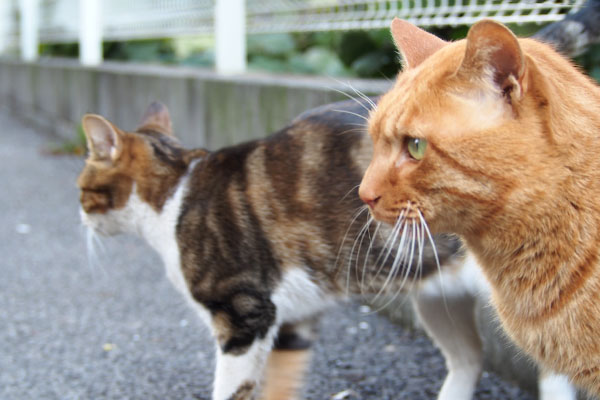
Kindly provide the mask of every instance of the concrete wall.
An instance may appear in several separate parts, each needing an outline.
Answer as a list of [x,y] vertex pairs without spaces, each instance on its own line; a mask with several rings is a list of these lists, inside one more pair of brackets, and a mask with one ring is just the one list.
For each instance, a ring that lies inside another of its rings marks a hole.
[[[0,105],[7,106],[21,117],[63,138],[72,137],[83,114],[89,112],[101,114],[124,129],[134,129],[149,102],[156,100],[163,102],[170,108],[176,133],[186,146],[201,146],[212,149],[254,138],[262,137],[283,127],[298,114],[313,107],[346,98],[335,90],[343,91],[356,96],[349,87],[333,79],[319,78],[276,77],[258,74],[228,77],[220,76],[211,71],[179,67],[139,65],[124,63],[106,63],[99,67],[89,68],[80,66],[76,60],[54,59],[31,63],[0,59]],[[388,81],[351,81],[352,86],[366,93],[379,94],[391,87]]]

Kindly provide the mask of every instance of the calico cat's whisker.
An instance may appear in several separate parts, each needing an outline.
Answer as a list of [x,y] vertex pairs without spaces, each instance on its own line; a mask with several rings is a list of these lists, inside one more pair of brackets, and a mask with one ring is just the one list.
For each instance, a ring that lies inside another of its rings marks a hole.
[[102,253],[106,252],[104,245],[99,237],[95,231],[90,228],[86,228],[86,238],[87,256],[88,266],[92,271],[99,270],[105,275],[107,275],[106,271],[103,266],[97,251],[98,247]]
[[358,117],[368,122],[368,118],[357,113],[351,112],[351,111],[335,109],[331,111],[333,111],[348,114]]

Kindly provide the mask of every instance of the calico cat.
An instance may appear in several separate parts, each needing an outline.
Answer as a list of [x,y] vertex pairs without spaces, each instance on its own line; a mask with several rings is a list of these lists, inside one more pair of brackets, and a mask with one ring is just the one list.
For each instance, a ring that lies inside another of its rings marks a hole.
[[[414,278],[426,277],[439,267],[462,262],[464,255],[457,237],[444,235],[435,238],[437,253],[426,239],[426,232],[415,225],[400,223],[390,230],[370,223],[367,213],[352,215],[365,208],[357,194],[358,185],[372,154],[372,145],[364,129],[357,129],[371,108],[350,102],[320,108],[304,114],[283,130],[267,138],[213,151],[184,149],[173,135],[167,109],[159,104],[152,105],[136,132],[124,132],[99,115],[85,115],[82,123],[88,142],[89,156],[78,180],[83,222],[99,234],[133,233],[141,236],[162,256],[170,279],[210,327],[218,345],[213,394],[214,400],[255,399],[260,395],[267,358],[275,342],[284,347],[302,347],[301,326],[346,294],[396,292]],[[356,242],[357,237],[368,237],[369,246]]]
[[432,232],[449,232],[459,234],[480,263],[492,289],[492,299],[504,328],[518,345],[547,368],[567,374],[576,384],[600,396],[600,271],[599,267],[600,213],[600,88],[548,45],[529,39],[518,39],[503,25],[486,19],[472,26],[465,40],[447,43],[406,22],[393,20],[392,34],[406,65],[392,89],[382,97],[369,119],[369,131],[374,143],[374,156],[361,184],[360,194],[377,220],[394,223],[400,214],[427,222]]

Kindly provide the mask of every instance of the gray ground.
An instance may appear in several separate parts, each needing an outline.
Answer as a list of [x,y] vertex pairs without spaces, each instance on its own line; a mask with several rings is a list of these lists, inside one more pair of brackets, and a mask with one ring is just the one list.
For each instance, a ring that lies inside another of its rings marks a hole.
[[[79,223],[75,178],[84,161],[75,157],[46,155],[47,138],[0,112],[0,284],[0,400],[29,399],[209,399],[213,362],[213,344],[208,334],[166,279],[161,262],[144,243],[129,237],[119,237],[104,242],[104,250],[98,246],[98,262],[90,265],[87,258],[85,234]],[[441,384],[445,371],[443,359],[422,334],[404,331],[376,315],[362,313],[355,303],[334,310],[323,320],[305,398],[323,400],[350,388],[350,399],[433,399]],[[477,399],[533,399],[530,395],[486,373],[478,390]]]

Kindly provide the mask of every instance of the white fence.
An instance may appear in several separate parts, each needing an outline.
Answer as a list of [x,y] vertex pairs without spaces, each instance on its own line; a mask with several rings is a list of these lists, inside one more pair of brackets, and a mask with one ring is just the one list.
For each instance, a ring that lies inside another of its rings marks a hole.
[[[101,40],[120,40],[216,34],[218,63],[221,45],[224,59],[232,56],[232,52],[245,52],[245,35],[260,33],[365,29],[386,28],[395,15],[419,25],[427,27],[452,26],[470,24],[481,18],[490,17],[505,23],[548,22],[560,19],[567,13],[580,8],[585,0],[329,0],[91,0],[0,0],[0,51],[19,45],[22,55],[28,59],[35,58],[38,43],[55,43],[80,42],[84,54],[84,46],[92,48],[88,53],[101,52]],[[239,54],[226,62],[241,64],[228,69],[232,72],[243,70],[245,55]],[[81,61],[90,64],[100,63],[101,57],[96,54]]]

